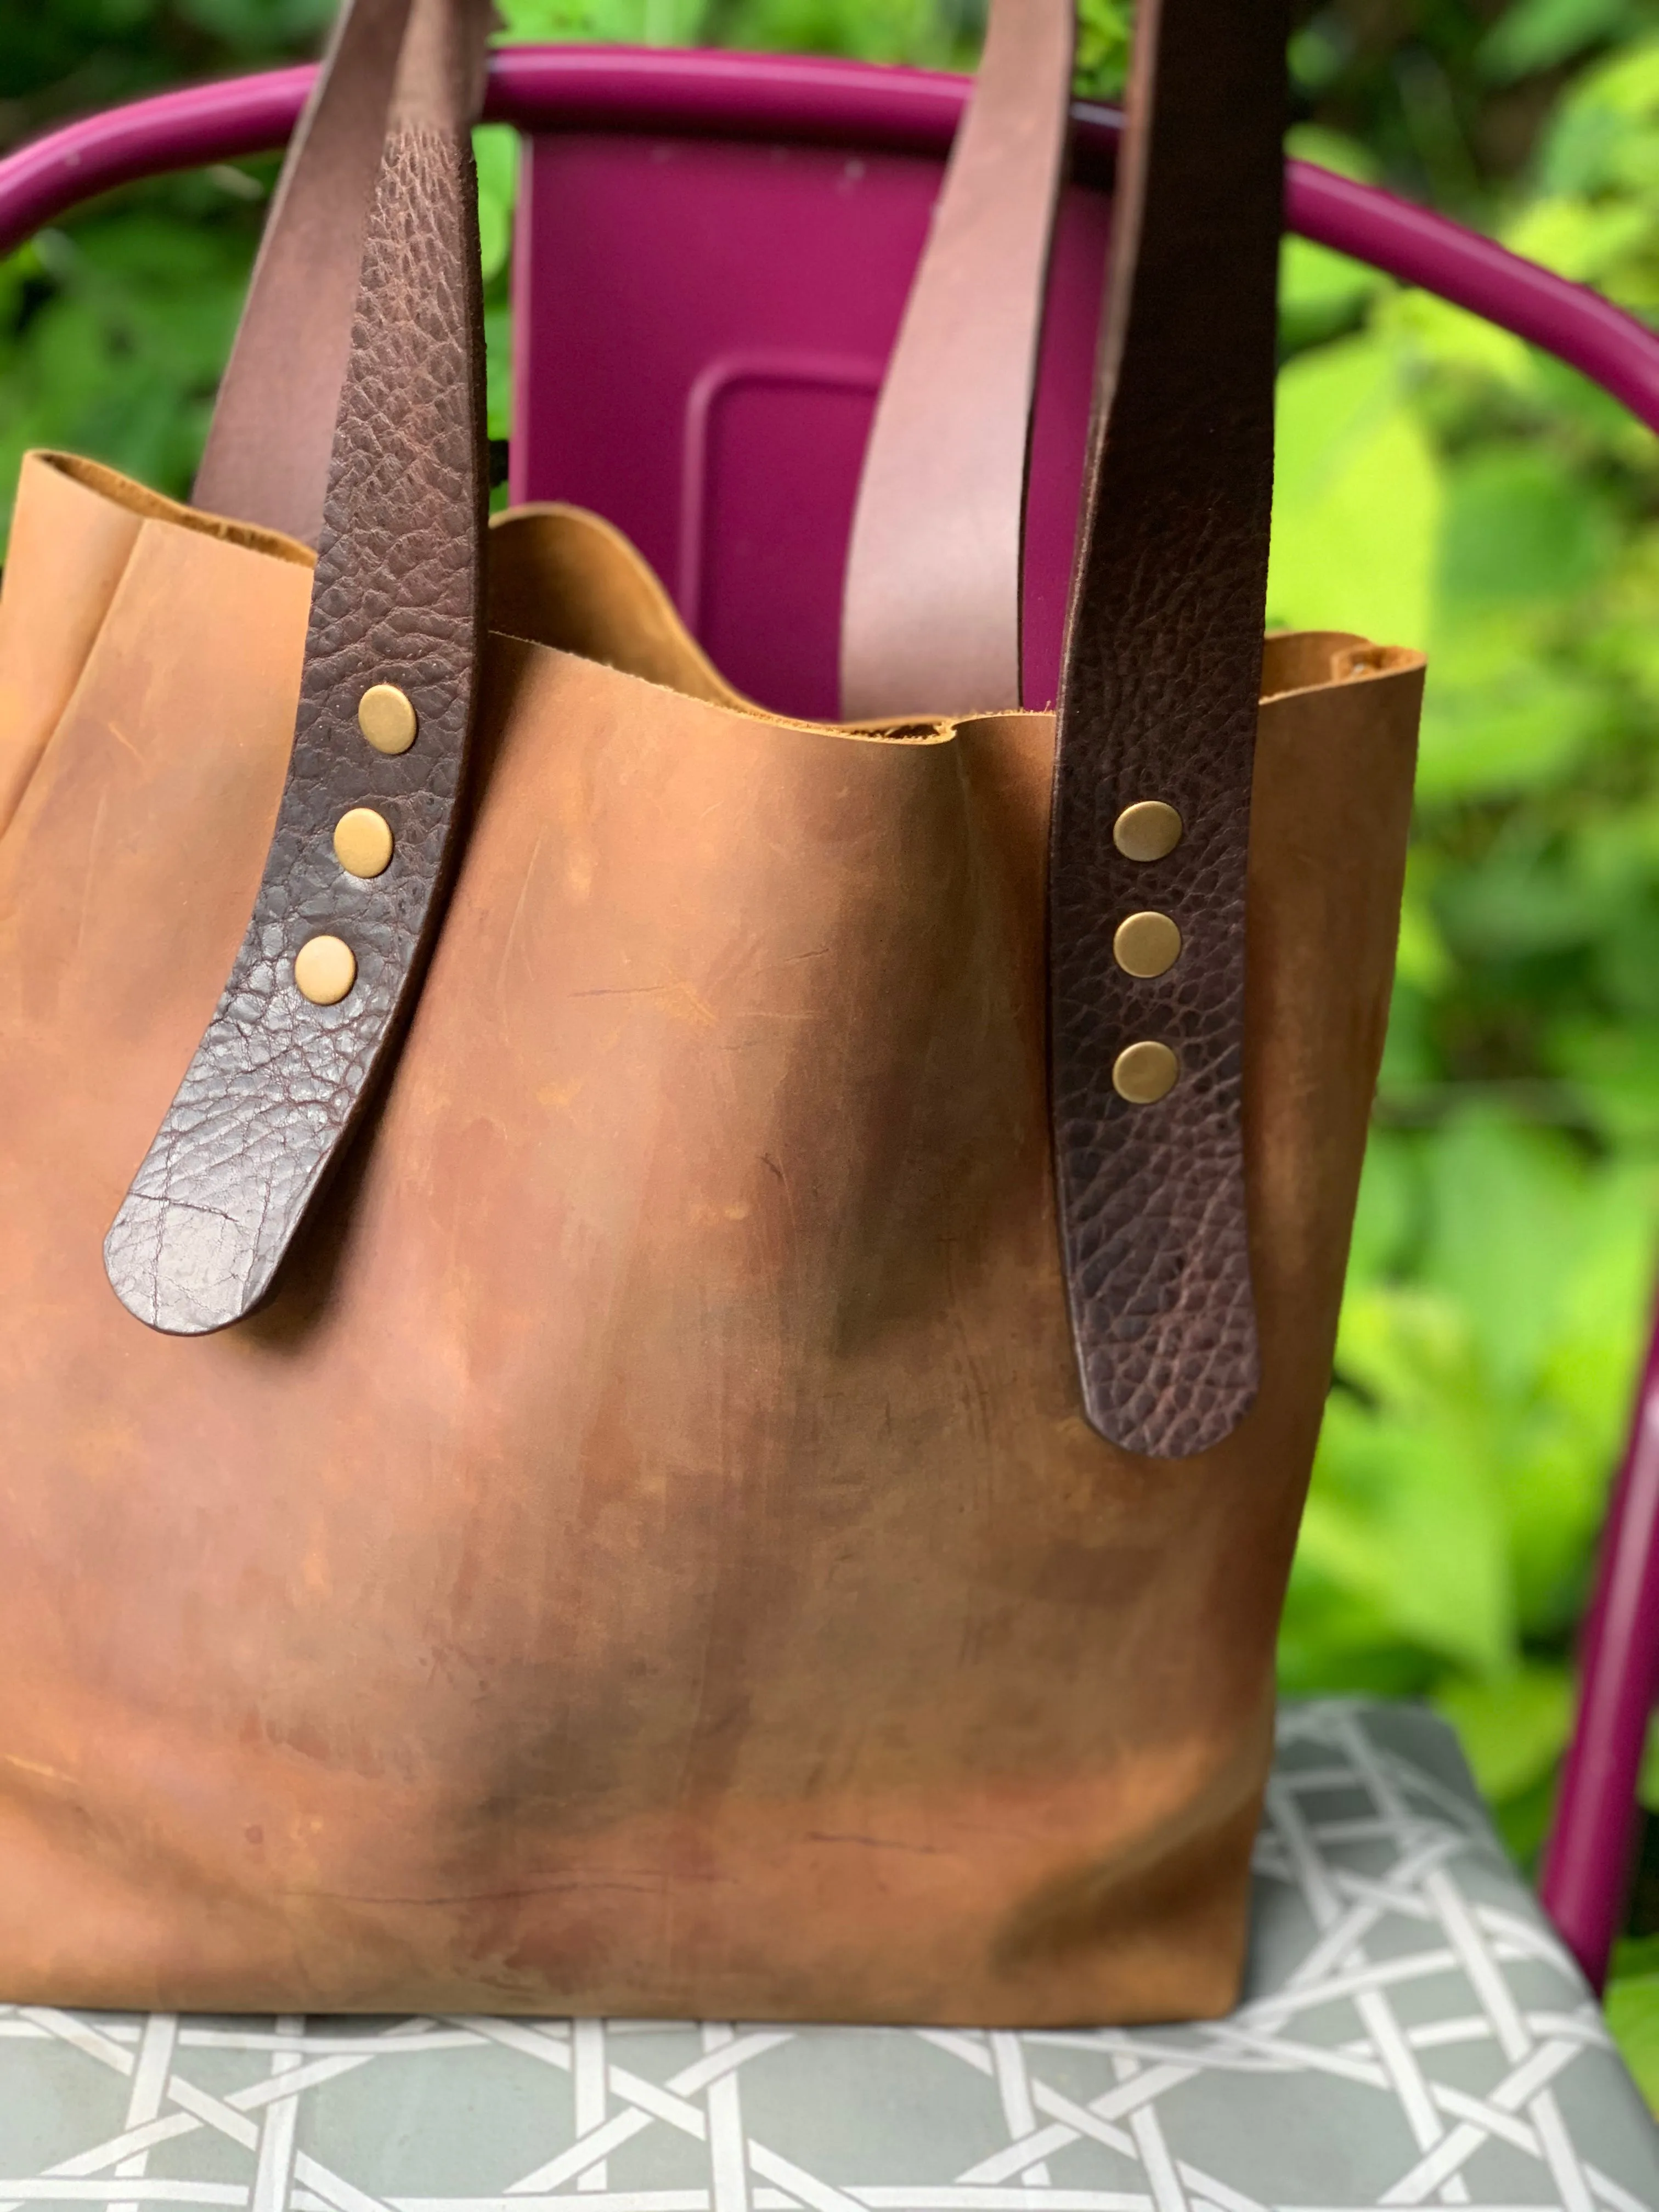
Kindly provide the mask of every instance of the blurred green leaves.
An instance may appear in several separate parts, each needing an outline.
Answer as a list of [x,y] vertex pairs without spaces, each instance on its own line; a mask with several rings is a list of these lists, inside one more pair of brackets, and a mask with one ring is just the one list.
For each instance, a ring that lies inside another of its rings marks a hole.
[[234,185],[212,176],[181,180],[107,208],[68,228],[48,230],[0,267],[0,308],[12,325],[12,342],[0,349],[0,475],[9,483],[23,452],[34,444],[62,447],[96,455],[164,489],[182,491],[192,472],[246,282],[248,190],[239,170]]
[[[1443,488],[1436,454],[1401,386],[1396,362],[1387,345],[1365,334],[1311,348],[1287,364],[1280,378],[1277,466],[1279,484],[1268,592],[1269,621],[1297,627],[1355,628],[1382,641],[1415,641],[1426,634]],[[1395,520],[1391,529],[1376,527],[1382,507]]]
[[[972,5],[955,9],[932,0],[499,0],[507,37],[517,40],[573,40],[665,46],[713,45],[767,50],[852,55],[872,60],[946,67],[970,65],[982,10]],[[1113,0],[1086,0],[1109,19]]]
[[1628,0],[1516,0],[1498,20],[1478,48],[1478,64],[1482,75],[1492,82],[1506,84],[1553,68],[1580,54],[1585,47],[1602,39],[1626,35],[1641,20],[1643,12]]
[[1607,2020],[1650,2106],[1659,2112],[1659,1937],[1625,1942],[1616,1948],[1607,2000]]
[[1431,1696],[1458,1725],[1477,1775],[1523,1856],[1540,1839],[1544,1785],[1565,1740],[1570,1709],[1565,1658],[1645,1311],[1654,1218],[1654,1176],[1644,1163],[1604,1165],[1574,1136],[1491,1103],[1456,1104],[1430,1130],[1379,1129],[1367,1163],[1331,1399],[1281,1643],[1281,1674],[1291,1690],[1345,1689]]
[[[1294,1689],[1372,1688],[1430,1696],[1451,1719],[1516,1850],[1536,1850],[1571,1716],[1570,1648],[1644,1329],[1659,1224],[1659,456],[1652,440],[1557,364],[1460,312],[1292,245],[1285,250],[1278,483],[1270,600],[1276,620],[1357,629],[1430,648],[1415,836],[1393,1022],[1338,1346],[1337,1370],[1280,1650],[1284,1680]],[[1565,85],[1527,170],[1492,219],[1506,240],[1649,313],[1659,305],[1659,36],[1644,11],[1587,0],[1525,0],[1504,14],[1480,51],[1480,70],[1504,81],[1626,34]],[[1659,2060],[1659,1974],[1642,2014]]]
[[1079,0],[1076,64],[1076,90],[1085,97],[1114,99],[1121,94],[1127,68],[1132,13],[1131,0]]

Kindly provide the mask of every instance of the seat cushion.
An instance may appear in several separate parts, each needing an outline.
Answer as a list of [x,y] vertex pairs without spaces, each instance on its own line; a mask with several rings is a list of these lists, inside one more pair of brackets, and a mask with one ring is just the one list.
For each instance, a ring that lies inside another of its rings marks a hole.
[[1226,2022],[1192,2027],[1017,2033],[434,2018],[286,2021],[0,2011],[0,2210],[35,2202],[227,2206],[258,2212],[537,2212],[556,2204],[598,2212],[1243,2212],[1443,2205],[1659,2212],[1659,2139],[1582,1978],[1495,1841],[1449,1731],[1419,1710],[1324,1702],[1286,1708],[1258,1854],[1254,1943],[1244,2001]]

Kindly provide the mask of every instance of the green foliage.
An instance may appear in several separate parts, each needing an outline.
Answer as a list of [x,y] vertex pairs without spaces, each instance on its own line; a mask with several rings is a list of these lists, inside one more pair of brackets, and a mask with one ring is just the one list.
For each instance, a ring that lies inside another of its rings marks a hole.
[[1132,11],[1130,0],[1079,0],[1075,84],[1080,95],[1109,100],[1120,95],[1126,74]]
[[[1280,1646],[1286,1687],[1424,1696],[1449,1717],[1516,1852],[1536,1850],[1570,1715],[1570,1642],[1630,1395],[1659,1227],[1659,450],[1613,403],[1520,341],[1318,247],[1292,240],[1284,251],[1278,483],[1270,590],[1273,618],[1431,647],[1417,824],[1377,1121],[1364,1179],[1333,1391]],[[1429,198],[1650,318],[1659,318],[1659,0],[1326,0],[1300,14],[1292,50],[1300,155]],[[270,164],[252,163],[118,195],[0,264],[0,472],[36,441],[94,453],[173,492],[186,487],[270,183]],[[316,39],[331,0],[0,0],[0,126],[8,135],[185,76],[287,58]],[[774,47],[954,67],[971,64],[983,10],[977,0],[503,0],[507,36]],[[498,128],[478,133],[494,438],[507,436],[514,140]],[[1609,2012],[1650,2095],[1659,2098],[1659,1944],[1624,1950]],[[1129,0],[1079,0],[1079,90],[1106,96],[1122,82]],[[1644,1789],[1659,1808],[1659,1749]]]
[[[1287,246],[1272,608],[1279,621],[1357,628],[1430,647],[1417,817],[1396,996],[1339,1340],[1336,1374],[1280,1648],[1286,1685],[1425,1694],[1450,1717],[1513,1849],[1528,1859],[1539,1845],[1571,1717],[1570,1646],[1639,1353],[1659,1224],[1659,670],[1653,611],[1659,597],[1659,459],[1650,438],[1559,366],[1467,316],[1306,247]],[[1650,315],[1659,309],[1659,33],[1644,12],[1589,0],[1524,0],[1500,15],[1476,53],[1477,73],[1502,82],[1622,38],[1565,80],[1517,177],[1486,180],[1479,211],[1504,240]],[[1650,2095],[1659,2097],[1659,1949],[1623,1956],[1610,2014]],[[1376,140],[1335,165],[1375,169]],[[1329,125],[1307,152],[1331,159]]]
[[246,284],[250,237],[246,181],[239,170],[229,179],[190,179],[112,203],[68,229],[47,231],[0,267],[0,310],[12,326],[11,343],[0,347],[0,474],[11,482],[22,453],[33,445],[58,447],[95,454],[170,492],[187,488]]
[[[1545,1793],[1567,1725],[1566,1651],[1634,1370],[1659,1209],[1659,786],[1651,615],[1659,456],[1564,371],[1471,319],[1306,249],[1288,249],[1285,266],[1285,338],[1271,602],[1276,618],[1427,643],[1432,653],[1400,981],[1338,1351],[1338,1370],[1283,1638],[1285,1679],[1297,1687],[1380,1686],[1431,1695],[1458,1723],[1476,1772],[1523,1853],[1537,1844]],[[1512,240],[1644,304],[1659,199],[1659,43],[1645,35],[1568,82],[1540,140],[1535,167],[1499,227]],[[1516,67],[1526,40],[1589,37],[1607,13],[1529,4],[1504,16],[1483,52],[1492,72]]]
[[[704,45],[851,56],[880,62],[913,62],[937,67],[969,66],[983,10],[969,4],[957,9],[932,0],[501,0],[501,10],[507,37],[517,40],[586,40],[662,46]],[[1111,0],[1090,0],[1090,4],[1110,13]]]
[[1626,0],[1518,0],[1498,19],[1476,51],[1481,75],[1494,83],[1505,84],[1547,70],[1572,59],[1589,46],[1605,39],[1626,36],[1643,21],[1643,11]]
[[1624,1942],[1617,1948],[1606,2006],[1608,2023],[1649,2104],[1659,2112],[1659,1937]]

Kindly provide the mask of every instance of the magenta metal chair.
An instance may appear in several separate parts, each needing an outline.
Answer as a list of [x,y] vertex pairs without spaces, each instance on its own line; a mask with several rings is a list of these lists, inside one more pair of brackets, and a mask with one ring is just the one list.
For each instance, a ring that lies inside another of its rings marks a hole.
[[[821,60],[631,50],[507,49],[495,56],[487,114],[526,134],[516,262],[516,383],[510,467],[514,500],[567,499],[600,511],[625,530],[671,586],[688,622],[729,678],[777,710],[834,716],[841,577],[860,461],[876,394],[968,86],[959,78]],[[1603,1979],[1629,1877],[1640,1753],[1659,1675],[1659,1331],[1655,1334],[1605,1536],[1598,1587],[1583,1637],[1582,1699],[1540,1884],[1543,1905],[1594,1985]],[[1473,311],[1570,362],[1659,431],[1659,338],[1602,300],[1433,215],[1304,164],[1290,165],[1286,216],[1292,229]],[[1075,164],[1058,229],[1036,415],[1027,547],[1024,694],[1031,706],[1053,699],[1097,334],[1117,115],[1082,103],[1074,109]],[[0,252],[93,194],[140,177],[277,148],[298,117],[312,72],[295,69],[155,98],[62,130],[0,161]],[[1582,2203],[1637,2203],[1589,2185]]]

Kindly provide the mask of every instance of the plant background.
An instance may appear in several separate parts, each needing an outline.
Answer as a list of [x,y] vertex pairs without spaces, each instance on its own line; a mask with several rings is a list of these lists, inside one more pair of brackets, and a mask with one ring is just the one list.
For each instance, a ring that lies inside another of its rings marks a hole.
[[[1427,1696],[1451,1717],[1516,1855],[1536,1855],[1570,1716],[1570,1643],[1631,1395],[1659,1237],[1659,445],[1584,381],[1519,342],[1313,246],[1287,243],[1271,617],[1428,646],[1433,655],[1396,996],[1340,1330],[1337,1372],[1280,1644],[1285,1686]],[[1296,152],[1450,211],[1650,319],[1659,319],[1659,0],[1304,0],[1292,45]],[[275,167],[250,161],[117,194],[0,264],[0,478],[36,443],[93,453],[175,494],[187,489]],[[334,0],[0,0],[0,148],[64,117],[179,81],[276,63],[313,52]],[[973,62],[983,0],[502,0],[507,36],[790,48],[964,68]],[[514,142],[501,128],[479,132],[495,436],[504,437]],[[1649,2094],[1659,2100],[1659,1937],[1637,1934],[1623,1948],[1610,2009]],[[1121,81],[1127,0],[1081,0],[1080,88],[1109,95]],[[1633,1923],[1659,1924],[1659,1849]]]

